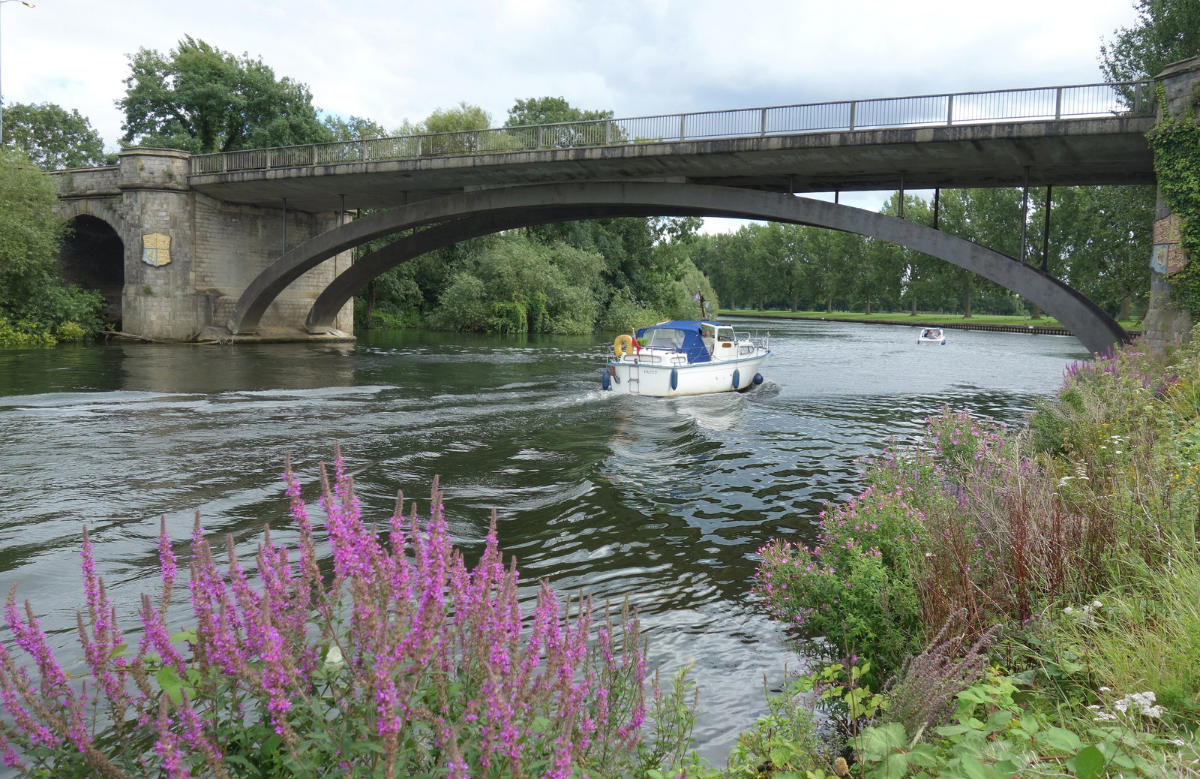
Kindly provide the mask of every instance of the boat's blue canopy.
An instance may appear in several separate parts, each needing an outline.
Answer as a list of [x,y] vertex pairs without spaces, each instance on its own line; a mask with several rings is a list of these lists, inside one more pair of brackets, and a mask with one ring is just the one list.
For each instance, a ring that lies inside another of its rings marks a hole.
[[720,322],[705,320],[673,320],[640,329],[635,333],[639,342],[646,342],[653,338],[653,331],[675,331],[673,339],[675,348],[687,355],[689,363],[693,363],[710,361],[709,351],[701,339],[701,325],[707,325],[713,327],[727,326]]

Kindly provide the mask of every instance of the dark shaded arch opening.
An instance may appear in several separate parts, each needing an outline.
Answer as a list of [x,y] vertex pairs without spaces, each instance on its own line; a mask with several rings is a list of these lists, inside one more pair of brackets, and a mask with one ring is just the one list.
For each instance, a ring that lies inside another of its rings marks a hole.
[[101,219],[88,215],[80,215],[72,220],[69,231],[61,247],[59,257],[62,276],[68,284],[76,284],[98,291],[104,296],[106,304],[102,315],[105,322],[115,324],[119,330],[122,317],[122,298],[124,283],[124,245],[120,237],[112,227]]

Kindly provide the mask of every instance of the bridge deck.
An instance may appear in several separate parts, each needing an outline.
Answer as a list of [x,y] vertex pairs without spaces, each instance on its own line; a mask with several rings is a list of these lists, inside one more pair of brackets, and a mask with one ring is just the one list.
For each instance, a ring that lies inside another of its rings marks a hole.
[[775,191],[806,192],[1001,186],[1022,185],[1027,180],[1032,186],[1154,183],[1152,159],[1144,136],[1153,124],[1152,117],[1116,117],[809,133],[744,138],[634,144],[273,168],[193,175],[188,179],[193,189],[224,201],[276,207],[286,196],[289,208],[314,212],[336,210],[343,194],[348,209],[389,207],[421,199],[477,189],[528,184],[607,181],[673,181],[734,186]]

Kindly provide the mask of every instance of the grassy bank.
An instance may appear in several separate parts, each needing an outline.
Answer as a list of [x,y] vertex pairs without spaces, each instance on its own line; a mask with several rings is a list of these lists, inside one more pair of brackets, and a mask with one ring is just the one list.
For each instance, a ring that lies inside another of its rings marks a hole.
[[821,663],[801,684],[838,725],[839,763],[814,738],[787,741],[771,764],[799,775],[910,776],[1200,776],[1200,558],[1196,542],[1200,461],[1200,331],[1190,347],[1164,357],[1129,346],[1112,357],[1074,366],[1058,396],[1046,399],[1025,429],[1013,432],[961,410],[930,419],[923,439],[915,445],[895,445],[868,467],[862,494],[825,512],[816,546],[777,541],[763,548],[757,590]]
[[[818,311],[723,309],[719,313],[723,316],[744,316],[870,322],[893,324],[910,324],[914,326],[935,325],[952,327],[956,325],[990,325],[1020,327],[1063,327],[1054,317],[1045,316],[1037,319],[1027,316],[993,315],[974,315],[970,317],[954,314],[919,313],[915,316],[905,312],[871,313],[837,311],[830,313]],[[1140,320],[1126,320],[1119,322],[1127,331],[1138,331],[1141,325]]]

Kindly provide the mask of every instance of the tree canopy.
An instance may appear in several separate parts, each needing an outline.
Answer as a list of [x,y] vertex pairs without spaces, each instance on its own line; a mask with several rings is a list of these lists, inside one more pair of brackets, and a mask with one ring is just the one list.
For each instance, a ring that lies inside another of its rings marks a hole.
[[3,145],[12,144],[24,151],[36,166],[44,170],[96,166],[105,164],[102,139],[87,119],[74,109],[69,111],[53,103],[30,104],[16,103],[4,107]]
[[1170,63],[1200,54],[1200,3],[1195,0],[1136,0],[1135,5],[1139,19],[1134,26],[1115,30],[1113,40],[1102,43],[1100,53],[1101,67],[1106,79],[1114,82],[1129,81],[1156,76]]
[[53,343],[57,340],[77,340],[100,327],[99,314],[104,302],[99,293],[63,286],[57,264],[59,247],[65,227],[64,221],[53,214],[57,196],[55,182],[40,170],[18,149],[0,147],[0,304],[0,345],[25,345],[31,343]]
[[[1033,313],[1031,305],[1003,287],[946,261],[875,239],[808,226],[752,223],[729,235],[701,236],[693,255],[729,308],[871,311],[876,310],[972,314]],[[1126,319],[1134,308],[1145,306],[1148,292],[1148,238],[1152,201],[1151,187],[1055,187],[1053,193],[1051,228],[1047,260],[1048,271],[1080,291],[1110,313]],[[1015,257],[1020,254],[1022,192],[1015,187],[941,191],[938,229]],[[1033,197],[1028,214],[1026,261],[1039,265],[1046,203],[1044,197]],[[904,219],[932,227],[932,204],[914,195],[905,195]],[[898,195],[894,195],[880,210],[898,215]]]
[[116,105],[125,113],[123,143],[179,149],[195,153],[225,152],[242,149],[292,145],[330,140],[333,133],[319,121],[307,86],[285,77],[277,79],[271,67],[244,54],[239,58],[189,36],[166,55],[144,48],[129,57],[131,74],[125,81],[127,93]]
[[447,109],[436,109],[424,122],[425,132],[431,133],[464,132],[487,129],[491,126],[491,117],[485,110],[480,107],[461,101],[458,106]]
[[543,97],[539,98],[518,99],[508,113],[508,117],[505,123],[505,127],[610,119],[614,116],[612,110],[586,110],[571,106],[563,97]]

